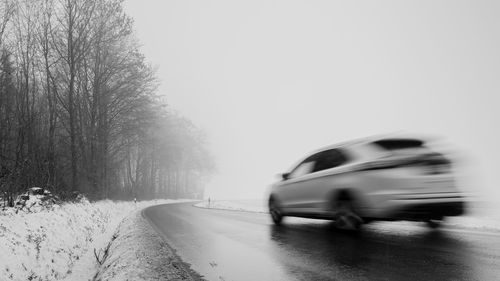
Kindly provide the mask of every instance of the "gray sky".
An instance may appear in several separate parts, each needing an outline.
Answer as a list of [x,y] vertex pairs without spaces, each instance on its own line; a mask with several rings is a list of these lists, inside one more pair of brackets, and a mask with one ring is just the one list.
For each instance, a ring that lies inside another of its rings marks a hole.
[[207,132],[212,152],[216,157],[218,172],[205,193],[213,198],[229,198],[260,197],[274,180],[277,173],[282,172],[306,153],[322,146],[355,138],[397,131],[428,134],[442,137],[467,160],[465,175],[472,175],[463,184],[465,189],[486,192],[500,202],[500,189],[497,178],[500,155],[499,123],[500,119],[500,1],[284,1],[260,0],[245,1],[127,0],[125,4],[128,12],[135,20],[135,28],[147,59],[157,67],[162,84],[160,89],[171,106]]

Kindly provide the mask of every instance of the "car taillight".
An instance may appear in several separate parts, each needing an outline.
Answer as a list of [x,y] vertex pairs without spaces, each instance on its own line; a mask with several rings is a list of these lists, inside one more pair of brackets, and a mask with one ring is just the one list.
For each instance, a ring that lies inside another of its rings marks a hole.
[[434,164],[432,165],[428,165],[424,166],[424,173],[427,174],[433,175],[438,174],[446,174],[451,172],[451,165],[449,164]]
[[434,154],[430,154],[422,156],[419,161],[416,161],[421,165],[424,167],[426,174],[443,174],[450,173],[451,171],[451,164],[450,160],[449,160],[442,155],[437,153],[432,153]]
[[402,166],[400,162],[398,161],[383,160],[381,161],[375,161],[366,163],[362,165],[361,171],[376,170],[386,169],[390,169],[397,168]]
[[440,154],[436,153],[426,154],[418,156],[405,158],[393,159],[387,159],[370,162],[364,164],[360,170],[377,170],[384,169],[407,168],[421,168],[424,174],[429,174],[429,175],[451,173],[451,162],[446,158]]

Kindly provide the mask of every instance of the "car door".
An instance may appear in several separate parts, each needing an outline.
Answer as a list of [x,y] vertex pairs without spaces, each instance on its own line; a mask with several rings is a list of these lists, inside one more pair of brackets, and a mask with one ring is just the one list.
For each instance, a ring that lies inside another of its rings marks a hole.
[[308,191],[304,190],[302,194],[305,202],[308,202],[303,206],[307,206],[307,212],[311,212],[317,214],[321,214],[328,211],[329,207],[326,205],[330,203],[332,195],[336,189],[341,188],[344,184],[344,180],[342,177],[345,173],[346,169],[344,164],[348,163],[348,157],[342,149],[330,149],[321,152],[316,155],[315,165],[311,173],[311,177],[308,181]]
[[347,162],[347,158],[344,153],[337,149],[331,149],[314,154],[301,163],[289,174],[289,178],[282,184],[282,188],[283,200],[286,204],[281,203],[286,210],[291,213],[312,214],[320,214],[324,212],[325,202],[330,198],[327,198],[335,187],[336,175],[342,172],[341,166]]
[[304,198],[303,194],[304,190],[307,190],[308,181],[307,181],[310,176],[310,174],[313,170],[315,165],[315,154],[305,159],[292,169],[290,173],[288,173],[286,179],[283,180],[277,188],[277,193],[279,197],[280,203],[283,209],[288,212],[293,212],[298,211],[304,207]]

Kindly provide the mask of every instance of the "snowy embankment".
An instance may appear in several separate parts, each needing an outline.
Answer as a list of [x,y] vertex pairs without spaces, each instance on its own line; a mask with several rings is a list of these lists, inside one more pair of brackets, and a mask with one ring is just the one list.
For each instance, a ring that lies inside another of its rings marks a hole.
[[142,212],[138,212],[126,218],[120,225],[116,233],[116,237],[110,245],[109,250],[109,254],[102,265],[99,273],[95,276],[95,280],[101,281],[142,280],[203,280],[201,276],[195,272],[191,270],[189,265],[181,261],[174,251],[163,239],[142,214]]
[[[171,203],[180,201],[166,200],[135,202],[115,202],[107,200],[93,203],[84,202],[80,203],[67,203],[37,212],[16,212],[12,209],[0,212],[0,280],[93,280],[102,262],[109,263],[109,261],[104,259],[106,254],[111,257],[110,241],[122,239],[116,231],[121,221],[128,216],[134,217],[137,212],[145,207],[162,203]],[[129,241],[133,245],[135,242]],[[116,258],[116,253],[112,256]]]
[[[447,218],[445,222],[445,226],[456,228],[463,228],[481,230],[500,232],[500,217],[497,205],[495,202],[470,202],[467,204],[468,208],[467,212],[464,216],[452,217]],[[265,200],[210,200],[212,201],[205,200],[205,201],[195,204],[196,207],[214,209],[251,212],[268,213]],[[411,222],[390,222],[390,224],[414,224]]]

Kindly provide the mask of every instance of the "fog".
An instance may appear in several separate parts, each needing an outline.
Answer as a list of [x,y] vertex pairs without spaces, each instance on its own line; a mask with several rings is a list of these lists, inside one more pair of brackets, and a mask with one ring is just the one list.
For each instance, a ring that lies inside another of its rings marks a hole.
[[165,94],[169,107],[190,119],[207,133],[210,149],[215,158],[217,171],[205,189],[205,198],[260,198],[277,176],[306,153],[326,145],[376,134],[396,132],[416,133],[441,137],[460,162],[463,189],[487,194],[489,199],[500,201],[497,175],[500,137],[498,129],[500,97],[500,3],[495,1],[210,1],[151,1],[127,0],[125,4],[128,13],[134,18],[137,35],[147,59],[159,69],[157,73],[161,81],[160,92]]

